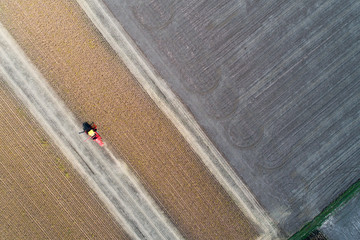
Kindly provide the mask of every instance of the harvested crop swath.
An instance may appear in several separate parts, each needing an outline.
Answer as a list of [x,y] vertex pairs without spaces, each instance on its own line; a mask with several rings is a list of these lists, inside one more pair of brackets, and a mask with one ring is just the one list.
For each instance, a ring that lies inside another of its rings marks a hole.
[[52,143],[41,128],[22,105],[15,98],[0,79],[0,114],[1,130],[0,153],[0,239],[83,239],[87,238],[96,239],[127,239],[127,236],[107,211],[93,192],[89,189],[84,181],[71,166],[61,153]]

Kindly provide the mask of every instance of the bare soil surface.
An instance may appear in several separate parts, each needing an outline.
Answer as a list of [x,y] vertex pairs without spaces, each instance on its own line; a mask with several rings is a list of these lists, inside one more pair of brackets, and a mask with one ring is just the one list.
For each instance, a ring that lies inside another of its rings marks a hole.
[[360,59],[360,1],[313,0],[307,1],[251,0],[242,1],[234,0],[156,0],[150,1],[118,0],[102,0],[124,31],[137,45],[159,75],[193,115],[199,125],[278,226],[289,236],[293,234],[318,214],[340,194],[358,180],[360,173],[360,72],[358,66]]
[[27,110],[13,95],[0,78],[0,120],[2,127],[1,131],[0,154],[0,239],[7,239],[129,239],[126,234],[93,192],[52,142],[39,125],[31,116]]
[[334,239],[338,240],[345,239],[360,239],[360,208],[359,210],[360,202],[360,193],[357,193],[350,201],[343,206],[334,211],[330,217],[324,222],[320,228],[320,231],[324,233],[329,239]]
[[230,197],[208,171],[199,158],[181,135],[140,86],[124,65],[81,11],[78,5],[72,1],[33,1],[29,2],[15,1],[0,1],[0,20],[10,32],[53,87],[79,119],[96,121],[105,142],[113,148],[129,165],[159,204],[185,236],[191,239],[254,239],[258,235],[256,230]]

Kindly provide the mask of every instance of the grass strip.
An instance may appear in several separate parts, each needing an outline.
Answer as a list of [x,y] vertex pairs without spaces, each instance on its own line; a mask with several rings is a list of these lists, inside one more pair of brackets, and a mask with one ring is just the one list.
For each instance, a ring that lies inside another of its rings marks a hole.
[[329,216],[334,210],[344,205],[345,204],[360,191],[360,179],[358,179],[355,183],[351,185],[348,189],[332,202],[318,215],[310,222],[305,225],[302,229],[289,238],[289,240],[302,240],[307,238],[310,234],[312,232],[320,226],[322,225],[322,224]]

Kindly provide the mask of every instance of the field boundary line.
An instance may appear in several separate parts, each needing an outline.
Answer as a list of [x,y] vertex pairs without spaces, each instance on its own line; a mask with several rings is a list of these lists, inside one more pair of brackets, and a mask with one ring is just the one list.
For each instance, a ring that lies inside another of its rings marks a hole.
[[81,124],[49,85],[37,68],[31,62],[21,48],[0,22],[0,74],[4,76],[4,80],[34,117],[72,165],[86,181],[118,223],[132,239],[183,239],[178,230],[156,204],[136,177],[128,168],[124,161],[115,157],[107,147],[102,148],[91,142],[84,142],[84,137],[78,134]]
[[316,229],[322,225],[334,211],[344,205],[353,198],[356,194],[360,193],[360,179],[358,179],[355,183],[351,185],[348,189],[332,202],[319,214],[311,221],[305,225],[302,229],[289,238],[289,240],[301,240],[305,239]]
[[255,225],[261,236],[257,239],[277,239],[279,235],[279,230],[272,219],[262,207],[248,188],[237,175],[203,131],[194,118],[174,93],[149,62],[107,7],[101,0],[76,0],[96,27],[125,64],[144,89],[158,106],[172,122],[190,145],[199,156],[205,165],[215,177],[221,185],[232,198],[243,212]]

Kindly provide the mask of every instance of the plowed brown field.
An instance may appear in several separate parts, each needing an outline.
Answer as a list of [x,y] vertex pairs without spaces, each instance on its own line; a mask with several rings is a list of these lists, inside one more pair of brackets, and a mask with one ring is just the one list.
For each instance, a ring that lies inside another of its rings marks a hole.
[[0,239],[84,239],[88,238],[95,239],[129,239],[124,232],[102,205],[94,193],[88,188],[86,184],[60,152],[49,140],[47,136],[23,106],[18,102],[0,79],[0,120],[1,126],[0,161]]
[[190,239],[254,239],[258,235],[256,230],[230,197],[213,177],[176,128],[159,109],[138,83],[74,1],[61,0],[53,1],[36,0],[28,1],[8,1],[0,0],[0,20],[9,31],[57,92],[80,120],[91,120],[97,123],[104,140],[108,144],[119,153],[135,172],[152,195],[184,235]]

